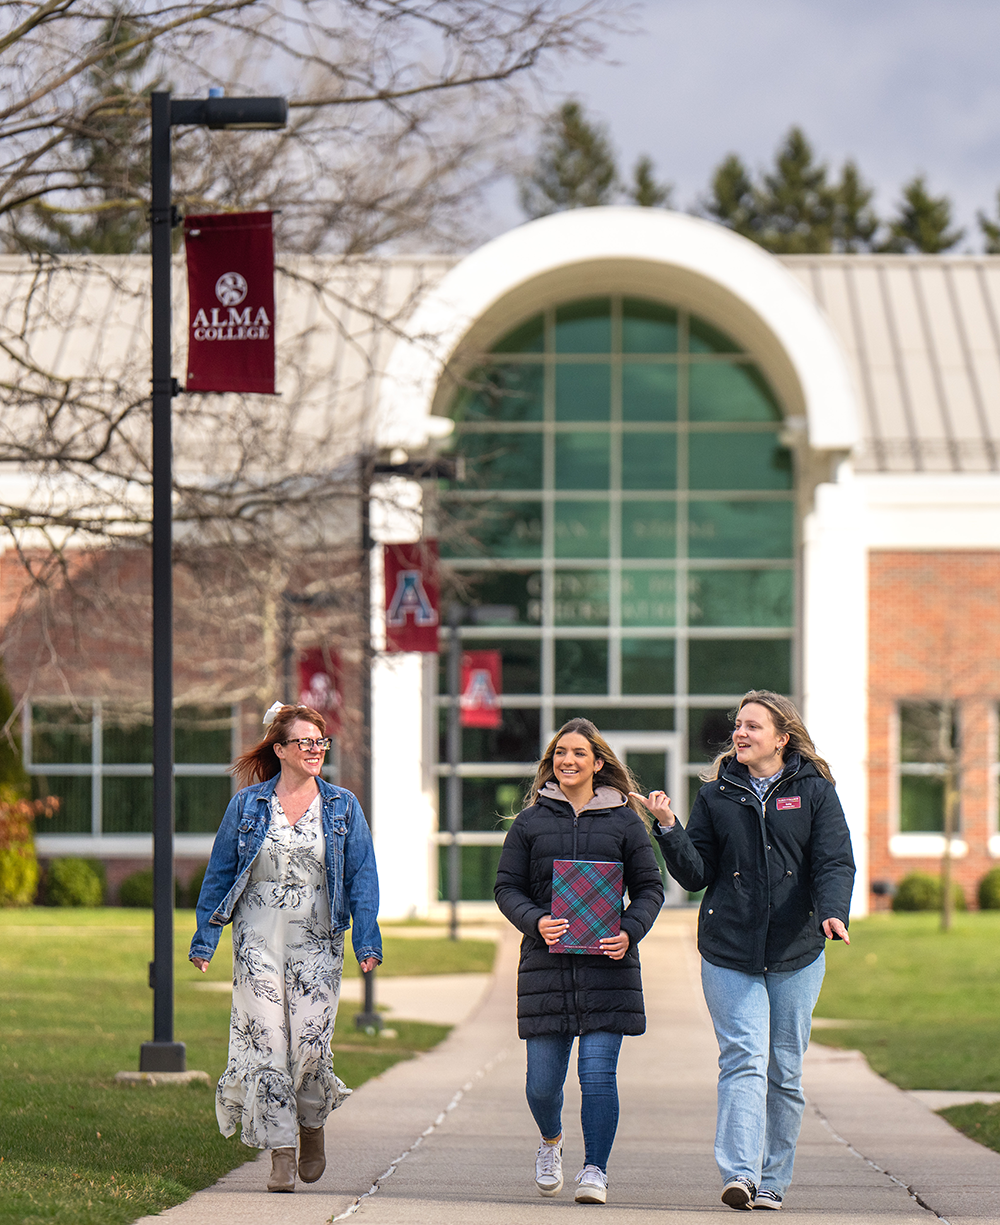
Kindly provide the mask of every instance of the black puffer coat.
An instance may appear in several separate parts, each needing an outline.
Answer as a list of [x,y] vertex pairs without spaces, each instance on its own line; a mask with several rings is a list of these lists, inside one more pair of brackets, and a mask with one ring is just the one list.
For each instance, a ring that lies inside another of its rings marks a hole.
[[[577,814],[552,783],[533,805],[518,815],[507,835],[498,867],[495,895],[500,911],[523,933],[518,978],[518,1033],[523,1038],[555,1033],[578,1035],[596,1030],[639,1035],[646,1030],[637,946],[658,915],[664,895],[656,860],[645,826],[618,790],[600,786],[591,802]],[[621,928],[629,934],[629,946],[622,960],[582,954],[550,953],[538,932],[538,920],[550,913],[553,863],[556,858],[621,862],[629,903],[621,918]]]
[[702,956],[713,965],[753,974],[799,970],[812,963],[824,948],[823,920],[837,918],[847,925],[855,869],[848,827],[833,785],[795,753],[760,802],[752,788],[747,767],[733,760],[716,780],[701,787],[685,830],[678,821],[669,830],[653,829],[671,875],[689,891],[706,890],[699,913],[698,944]]

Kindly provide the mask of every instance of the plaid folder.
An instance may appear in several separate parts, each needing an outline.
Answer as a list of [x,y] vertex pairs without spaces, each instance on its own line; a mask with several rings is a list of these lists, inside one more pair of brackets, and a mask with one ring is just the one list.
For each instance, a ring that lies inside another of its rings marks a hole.
[[623,883],[623,866],[621,862],[557,860],[553,864],[553,877],[551,911],[553,918],[566,918],[569,924],[568,930],[559,942],[548,947],[551,953],[601,954],[599,940],[619,934]]

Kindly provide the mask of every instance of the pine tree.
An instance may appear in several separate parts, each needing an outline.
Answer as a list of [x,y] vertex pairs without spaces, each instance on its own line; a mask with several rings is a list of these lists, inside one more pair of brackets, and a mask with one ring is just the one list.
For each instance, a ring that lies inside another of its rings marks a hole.
[[704,213],[742,236],[756,239],[758,217],[756,193],[747,169],[736,154],[729,154],[715,170],[711,184],[711,195],[703,206]]
[[903,197],[897,216],[889,222],[890,235],[882,250],[899,253],[920,252],[935,254],[948,250],[961,240],[964,234],[962,229],[949,229],[952,223],[952,205],[947,196],[933,197],[928,193],[925,176],[918,175],[903,187]]
[[[980,210],[977,214],[978,224],[985,240],[985,253],[990,254],[1000,254],[1000,220],[991,220]],[[998,218],[1000,218],[1000,190],[997,194],[997,208]]]
[[870,205],[874,192],[863,180],[855,162],[849,159],[844,165],[840,182],[836,189],[833,230],[834,247],[847,254],[874,250],[874,238],[881,222]]
[[602,126],[588,121],[579,102],[568,101],[546,121],[534,169],[521,183],[520,198],[523,211],[532,219],[560,211],[609,204],[616,189],[618,176],[614,155],[608,136]]
[[774,172],[764,176],[762,188],[757,191],[759,217],[757,241],[773,253],[792,254],[830,252],[832,245],[836,191],[827,183],[827,166],[814,163],[812,146],[801,129],[796,126],[791,128],[776,156]]
[[667,183],[658,183],[653,176],[653,163],[650,157],[643,155],[637,161],[633,171],[633,183],[628,194],[633,203],[641,207],[669,207],[672,193],[672,185]]

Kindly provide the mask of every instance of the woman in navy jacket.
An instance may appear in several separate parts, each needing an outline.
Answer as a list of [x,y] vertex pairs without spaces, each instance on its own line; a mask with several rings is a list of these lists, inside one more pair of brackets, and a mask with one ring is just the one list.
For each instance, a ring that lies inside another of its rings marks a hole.
[[804,1103],[801,1087],[802,1061],[825,968],[825,939],[849,941],[847,925],[855,869],[848,829],[827,763],[818,755],[794,705],[781,695],[762,690],[748,692],[740,702],[730,745],[707,770],[686,829],[676,819],[664,792],[654,792],[644,801],[658,820],[653,831],[672,876],[688,891],[706,890],[700,908],[698,935],[704,992],[721,1049],[715,1156],[724,1182],[722,1201],[734,1209],[779,1208],[790,1182]]

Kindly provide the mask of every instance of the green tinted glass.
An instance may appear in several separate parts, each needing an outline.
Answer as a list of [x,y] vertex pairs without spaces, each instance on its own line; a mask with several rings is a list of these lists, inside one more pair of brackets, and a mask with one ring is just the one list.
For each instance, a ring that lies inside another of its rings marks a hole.
[[32,706],[32,742],[31,753],[33,764],[89,764],[92,759],[92,715],[89,701],[76,708],[68,706]]
[[793,506],[792,502],[748,501],[693,501],[689,505],[689,552],[691,557],[744,558],[791,558],[793,554]]
[[604,432],[580,432],[576,433],[558,433],[555,437],[555,488],[562,490],[606,490],[609,484],[610,464],[610,435]]
[[669,490],[677,487],[677,438],[673,433],[625,432],[622,436],[622,488],[628,490]]
[[900,739],[900,761],[910,763],[939,763],[945,759],[949,751],[958,746],[958,730],[953,707],[941,702],[926,701],[901,703],[899,709]]
[[[460,877],[457,900],[466,901],[492,901],[494,887],[502,846],[482,845],[466,845],[459,848]],[[449,847],[441,845],[438,854],[438,899],[443,900],[450,898],[449,869]],[[466,806],[464,793],[469,780],[463,781],[463,810]],[[478,797],[470,797],[469,804],[470,809]],[[521,786],[518,793],[523,797],[525,787]],[[497,780],[487,780],[491,784]]]
[[609,544],[609,509],[606,502],[571,501],[557,501],[554,505],[554,552],[556,558],[601,558],[608,556]]
[[466,381],[466,386],[456,399],[453,415],[459,421],[477,421],[490,420],[510,422],[541,421],[543,413],[544,367],[540,364],[505,363],[471,372]]
[[609,612],[609,578],[607,570],[555,570],[554,575],[554,618],[556,626],[603,626],[608,624]]
[[[535,761],[539,758],[540,714],[539,709],[519,709],[506,706],[502,712],[502,724],[497,728],[461,728],[461,761],[516,762],[520,763]],[[446,761],[448,756],[447,737],[448,711],[442,708],[439,712],[439,760]]]
[[555,335],[555,348],[557,353],[608,353],[611,347],[610,299],[600,298],[579,301],[559,307],[556,312]]
[[694,761],[712,761],[716,755],[730,744],[733,725],[733,712],[729,709],[711,708],[709,709],[690,709],[688,718],[689,738],[689,760]]
[[705,433],[693,432],[689,436],[689,487],[698,490],[784,490],[792,488],[791,452],[779,444],[775,433],[713,432]]
[[195,776],[180,775],[175,780],[176,829],[178,833],[216,833],[232,794],[232,781],[229,777]]
[[626,558],[668,558],[676,555],[676,504],[671,501],[623,501],[621,508],[622,526],[622,556]]
[[689,643],[689,688],[691,693],[739,695],[752,688],[772,690],[781,693],[789,693],[791,686],[791,644],[787,639],[743,640],[692,639]]
[[610,417],[611,373],[610,366],[604,363],[560,363],[555,368],[555,415],[557,421],[607,421]]
[[531,558],[540,556],[542,540],[542,504],[538,502],[465,502],[442,498],[441,553],[443,557],[466,557]]
[[214,764],[228,764],[232,757],[232,735],[233,719],[231,709],[227,706],[214,707],[183,707],[176,710],[174,727],[175,749],[175,761],[179,763]]
[[671,570],[653,570],[622,569],[621,625],[641,627],[662,625],[671,627],[676,621],[676,573]]
[[768,385],[756,367],[729,363],[692,364],[689,369],[689,418],[697,422],[768,422],[781,420],[780,409]]
[[543,435],[538,432],[493,431],[483,432],[463,430],[457,447],[466,456],[466,488],[483,490],[492,489],[519,489],[532,490],[541,488],[543,481]]
[[[537,571],[477,571],[461,570],[460,574],[466,601],[476,609],[476,625],[537,624],[541,621],[541,605],[542,591],[541,574]],[[514,611],[514,620],[509,617],[510,609]],[[489,609],[495,610],[495,614],[490,616]]]
[[944,780],[939,777],[920,775],[901,775],[900,780],[900,831],[904,833],[941,833],[944,829]]
[[622,419],[627,422],[672,422],[677,420],[677,368],[674,364],[626,363],[622,368]]
[[737,626],[782,627],[791,626],[793,619],[793,573],[789,570],[691,570],[688,579],[688,623],[694,626]]
[[125,777],[105,776],[102,780],[102,828],[104,833],[150,833],[152,829],[153,777]]
[[703,320],[691,316],[689,320],[689,334],[688,343],[689,351],[693,353],[737,353],[742,351],[735,341],[723,332],[715,328]]
[[608,643],[603,639],[556,639],[555,644],[555,692],[565,694],[602,694],[607,692]]
[[557,729],[571,719],[581,717],[590,719],[604,733],[615,731],[672,731],[675,725],[673,707],[645,708],[622,707],[616,699],[613,705],[605,706],[590,705],[557,707],[554,712],[554,724]]
[[38,796],[53,796],[59,800],[59,806],[54,816],[50,818],[41,817],[36,820],[35,829],[36,834],[92,833],[92,785],[90,776],[34,776]]
[[105,764],[147,764],[152,762],[152,722],[150,713],[131,715],[105,708],[103,723],[103,760]]
[[647,796],[651,790],[662,789],[668,786],[667,773],[667,754],[663,751],[638,751],[629,749],[625,755],[625,763],[636,779],[640,791]]
[[646,694],[671,693],[674,689],[676,643],[670,639],[623,638],[621,644],[621,678],[622,692],[626,694]]
[[531,318],[508,333],[492,346],[492,351],[499,353],[533,353],[542,352],[544,348],[544,317],[540,314]]
[[627,353],[646,354],[676,353],[678,342],[678,323],[676,310],[647,300],[626,298],[622,302],[622,352]]

